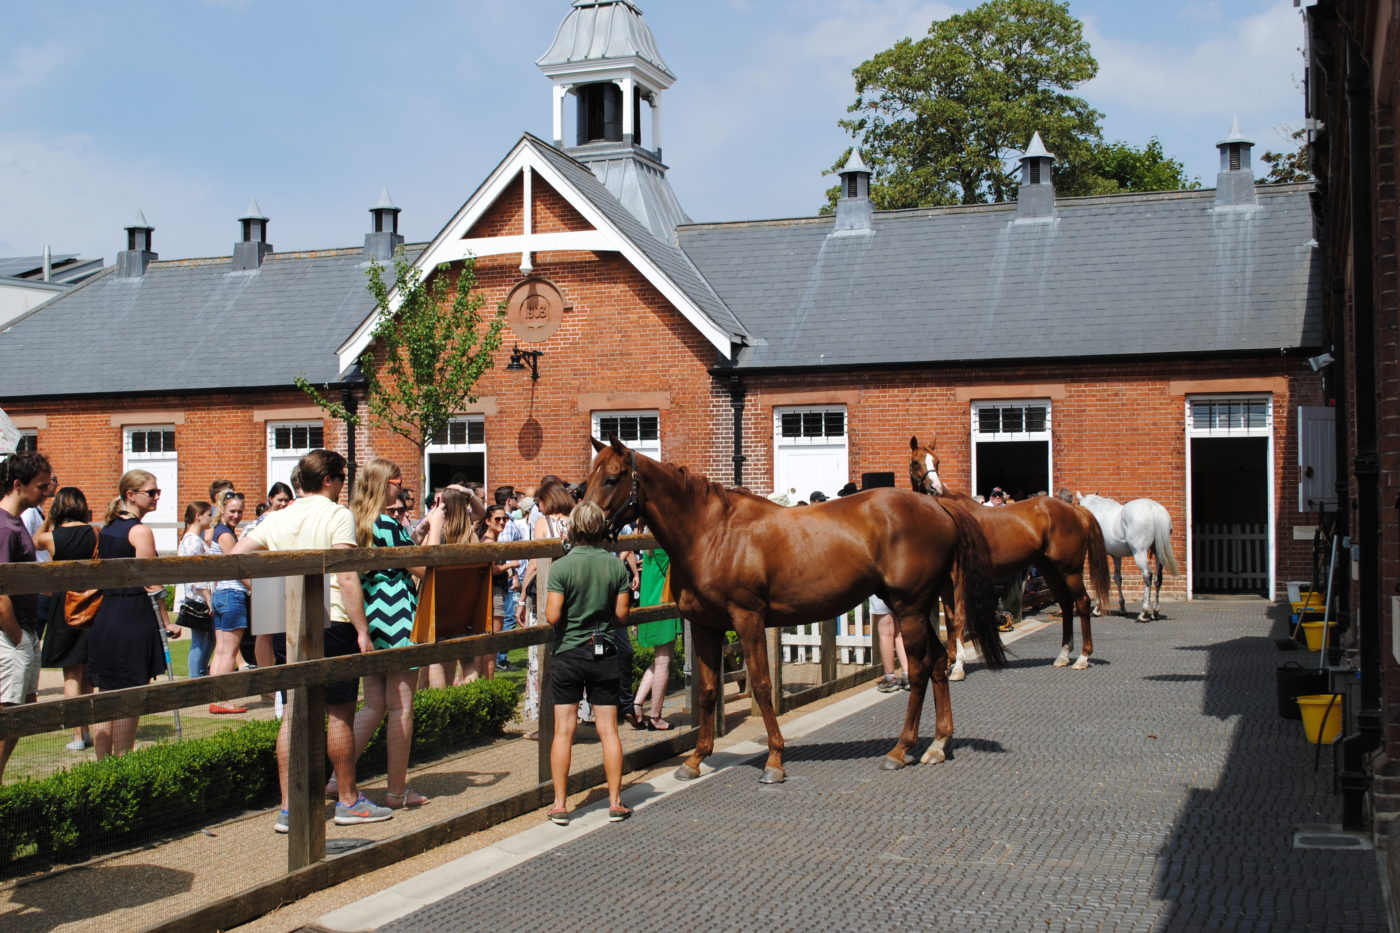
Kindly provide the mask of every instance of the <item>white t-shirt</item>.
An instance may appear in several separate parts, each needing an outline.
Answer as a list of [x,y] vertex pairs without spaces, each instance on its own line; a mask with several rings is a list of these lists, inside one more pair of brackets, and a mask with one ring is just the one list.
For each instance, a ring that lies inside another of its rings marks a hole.
[[[324,549],[340,545],[357,546],[353,515],[348,508],[320,495],[312,494],[296,500],[282,510],[265,514],[262,521],[246,535],[270,551]],[[330,621],[349,622],[349,616],[345,609],[337,574],[329,574]]]
[[[37,507],[32,507],[22,512],[21,519],[31,538],[35,536],[45,519],[43,512]],[[48,561],[52,558],[48,551],[36,548],[36,560],[40,562]]]

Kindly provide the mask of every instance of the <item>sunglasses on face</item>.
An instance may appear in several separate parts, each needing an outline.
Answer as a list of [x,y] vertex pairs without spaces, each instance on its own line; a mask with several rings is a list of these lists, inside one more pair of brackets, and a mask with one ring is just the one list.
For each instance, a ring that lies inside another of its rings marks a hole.
[[157,489],[145,490],[137,490],[150,498],[157,498],[162,494],[162,490],[155,488]]
[[392,507],[387,509],[387,513],[392,516],[402,516],[406,510],[402,507]]

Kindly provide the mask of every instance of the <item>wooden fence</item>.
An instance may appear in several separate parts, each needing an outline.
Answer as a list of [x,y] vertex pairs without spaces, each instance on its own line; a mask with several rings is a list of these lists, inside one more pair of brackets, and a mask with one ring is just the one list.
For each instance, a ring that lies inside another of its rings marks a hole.
[[[868,601],[864,601],[853,609],[834,620],[836,628],[834,646],[839,662],[843,664],[874,664],[878,660],[873,621]],[[785,663],[820,663],[822,659],[822,628],[825,623],[813,623],[784,630],[781,640],[782,656]]]
[[1266,526],[1255,524],[1231,524],[1227,525],[1195,525],[1192,530],[1194,588],[1198,591],[1229,592],[1266,592],[1268,584],[1269,541]]
[[[325,845],[324,802],[326,732],[324,694],[327,683],[454,660],[465,660],[531,645],[541,645],[541,684],[547,683],[553,631],[546,625],[331,659],[323,658],[326,574],[391,568],[464,566],[530,558],[540,561],[538,592],[545,593],[550,562],[564,553],[561,541],[553,540],[421,547],[287,551],[234,555],[0,564],[0,594],[8,595],[102,588],[116,588],[240,578],[285,578],[287,664],[0,709],[0,738],[14,738],[284,690],[289,691],[285,715],[290,732],[287,873],[273,882],[235,893],[147,929],[190,931],[227,928],[248,922],[282,904],[538,808],[551,798],[548,755],[553,732],[552,708],[541,703],[538,727],[538,785],[529,791],[327,860]],[[778,631],[771,629],[769,646],[776,704],[780,711],[835,693],[877,676],[873,667],[836,677],[836,619],[820,626],[824,646],[821,684],[784,697]],[[628,754],[624,766],[633,771],[694,748],[698,731],[695,725]],[[630,625],[675,616],[673,603],[632,610]],[[571,794],[603,783],[600,764],[570,776]],[[615,552],[656,547],[654,538],[633,535],[608,546]],[[724,734],[723,690],[715,712],[717,734]],[[728,673],[724,682],[748,680],[742,670]],[[688,706],[699,710],[693,677]]]

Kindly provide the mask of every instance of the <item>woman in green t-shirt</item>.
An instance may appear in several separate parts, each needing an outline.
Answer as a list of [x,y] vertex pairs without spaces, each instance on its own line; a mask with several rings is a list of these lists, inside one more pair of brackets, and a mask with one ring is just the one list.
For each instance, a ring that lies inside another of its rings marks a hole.
[[554,736],[551,751],[551,772],[555,797],[547,817],[556,824],[568,825],[567,786],[579,702],[586,696],[592,706],[603,755],[603,763],[609,798],[609,821],[626,820],[633,812],[620,801],[623,751],[618,733],[619,678],[616,639],[628,637],[612,627],[626,623],[630,612],[630,573],[616,557],[599,546],[607,535],[606,517],[598,506],[582,502],[571,511],[569,534],[573,547],[554,564],[549,575],[545,617],[554,630],[554,658],[550,668],[549,698],[554,710]]

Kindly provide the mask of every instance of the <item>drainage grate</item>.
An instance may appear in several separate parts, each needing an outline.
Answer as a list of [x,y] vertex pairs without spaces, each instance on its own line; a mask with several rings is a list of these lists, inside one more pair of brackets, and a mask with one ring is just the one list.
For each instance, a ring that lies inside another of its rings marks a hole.
[[1322,825],[1302,825],[1295,827],[1293,835],[1293,848],[1298,849],[1352,850],[1365,851],[1374,848],[1367,833],[1344,831],[1338,825]]

